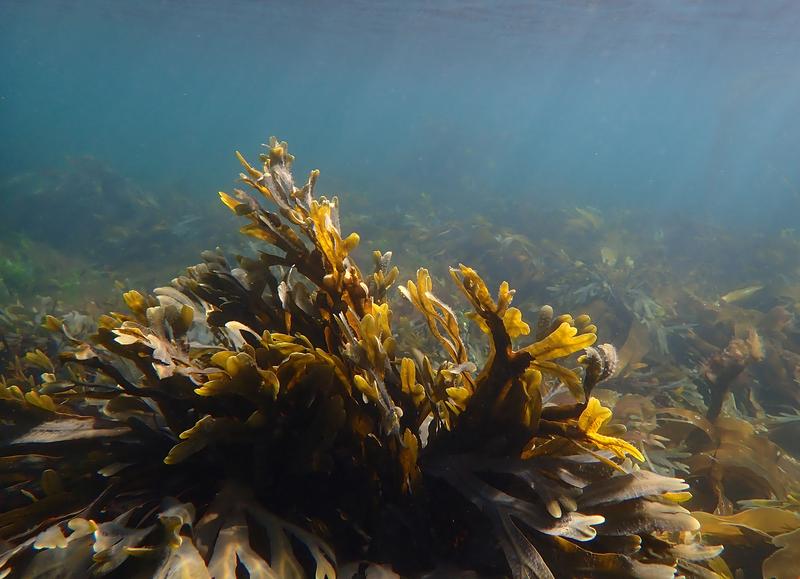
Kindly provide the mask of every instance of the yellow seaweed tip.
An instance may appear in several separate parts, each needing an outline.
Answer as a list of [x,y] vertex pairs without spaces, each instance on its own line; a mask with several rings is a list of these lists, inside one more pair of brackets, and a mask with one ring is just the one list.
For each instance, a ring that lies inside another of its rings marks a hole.
[[219,191],[218,194],[220,198],[224,205],[228,207],[231,211],[236,212],[236,209],[241,203],[234,198],[223,191]]
[[644,456],[637,448],[627,441],[614,437],[600,434],[599,430],[611,419],[612,413],[610,409],[602,406],[597,398],[591,397],[586,407],[578,419],[578,427],[583,432],[587,439],[600,449],[612,451],[618,458],[624,459],[628,454],[640,462],[644,462]]

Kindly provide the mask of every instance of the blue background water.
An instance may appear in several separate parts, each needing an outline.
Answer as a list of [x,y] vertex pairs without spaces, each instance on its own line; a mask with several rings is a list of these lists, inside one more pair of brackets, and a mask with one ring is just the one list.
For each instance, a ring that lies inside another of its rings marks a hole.
[[146,184],[178,183],[206,196],[229,186],[239,167],[230,152],[237,148],[251,155],[270,133],[289,140],[302,165],[323,169],[323,190],[358,190],[398,204],[412,203],[422,191],[467,206],[484,195],[516,196],[598,206],[634,204],[670,215],[678,211],[745,225],[793,226],[800,210],[800,5],[794,2],[735,0],[707,2],[671,1],[401,2],[373,1],[341,2],[35,1],[0,0],[0,172],[3,177],[58,163],[67,155],[91,154],[111,162],[118,170]]

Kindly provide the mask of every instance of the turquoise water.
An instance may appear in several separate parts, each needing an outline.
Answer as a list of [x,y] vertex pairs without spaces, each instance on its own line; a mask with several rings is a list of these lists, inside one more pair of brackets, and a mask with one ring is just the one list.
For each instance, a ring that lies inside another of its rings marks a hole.
[[183,188],[206,196],[227,185],[237,168],[232,149],[251,151],[271,133],[290,140],[300,159],[324,170],[326,190],[353,190],[396,203],[413,202],[422,190],[444,201],[464,202],[492,196],[518,196],[542,202],[556,198],[567,203],[654,208],[668,218],[676,213],[694,213],[723,222],[793,226],[800,206],[800,68],[800,8],[794,2],[658,2],[487,2],[227,2],[1,1],[0,12],[0,177],[58,164],[67,156],[94,155],[143,184],[180,183]]

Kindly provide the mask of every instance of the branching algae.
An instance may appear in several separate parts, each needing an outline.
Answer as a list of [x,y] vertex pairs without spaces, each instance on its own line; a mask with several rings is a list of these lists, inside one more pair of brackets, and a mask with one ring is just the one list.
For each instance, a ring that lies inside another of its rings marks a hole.
[[[149,296],[132,290],[123,296],[130,312],[103,315],[92,338],[76,336],[63,321],[49,315],[44,324],[63,335],[64,347],[56,361],[39,350],[28,358],[44,371],[39,378],[17,369],[0,384],[0,478],[2,489],[0,577],[336,577],[346,563],[381,565],[407,576],[441,576],[471,570],[484,576],[539,577],[630,577],[717,576],[702,562],[717,556],[722,548],[699,545],[697,520],[677,503],[689,498],[684,481],[637,468],[642,452],[607,424],[612,414],[591,393],[616,367],[616,351],[608,343],[595,347],[596,328],[587,316],[557,315],[545,306],[532,331],[512,302],[515,293],[505,282],[493,293],[478,273],[463,264],[450,273],[471,307],[469,316],[486,336],[489,353],[477,368],[454,310],[435,295],[431,277],[424,268],[399,291],[421,315],[442,351],[398,351],[388,292],[399,276],[389,253],[375,252],[373,272],[364,274],[352,256],[360,237],[341,233],[338,200],[315,196],[316,170],[300,188],[294,184],[287,145],[272,138],[257,168],[238,155],[245,170],[241,178],[254,192],[219,193],[224,205],[248,222],[240,231],[264,243],[264,250],[233,265],[219,252],[205,252],[204,262]],[[575,401],[555,404],[551,392],[565,384]]]

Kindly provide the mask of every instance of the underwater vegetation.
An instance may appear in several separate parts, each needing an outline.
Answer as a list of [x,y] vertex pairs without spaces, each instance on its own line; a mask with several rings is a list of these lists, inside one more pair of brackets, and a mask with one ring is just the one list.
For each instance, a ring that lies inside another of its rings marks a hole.
[[[318,170],[297,186],[287,143],[272,139],[256,165],[239,156],[247,190],[219,193],[223,204],[247,222],[240,231],[261,244],[258,253],[231,261],[221,250],[204,252],[203,261],[152,294],[131,290],[123,296],[128,311],[102,314],[93,321],[44,313],[43,324],[52,337],[18,343],[0,386],[0,577],[312,577],[363,576],[370,570],[412,576],[456,576],[471,571],[481,576],[540,577],[726,577],[721,545],[731,524],[682,507],[692,496],[682,475],[654,471],[637,438],[614,419],[603,388],[620,370],[615,346],[596,343],[598,328],[588,315],[559,314],[544,304],[531,316],[512,305],[516,293],[505,281],[494,288],[466,264],[450,269],[450,286],[462,295],[466,315],[439,298],[443,291],[425,268],[393,291],[400,274],[389,252],[374,251],[369,267],[360,268],[354,256],[360,235],[342,233],[338,199],[316,195]],[[708,448],[721,449],[724,426],[713,416],[683,416],[684,439],[702,457]],[[760,531],[774,569],[797,549],[797,535],[785,525]],[[705,375],[713,398],[724,398],[733,386],[719,377],[741,350],[731,347]],[[686,471],[724,486],[724,476],[707,475],[701,463]],[[398,332],[422,327],[428,335],[418,340]],[[700,524],[724,527],[703,540]],[[739,364],[748,367],[756,347],[751,343]],[[691,434],[709,423],[709,441]],[[6,325],[26,326],[19,312]],[[789,505],[752,506],[792,512]]]
[[[623,437],[642,451],[647,467],[661,474],[685,478],[693,495],[685,504],[703,523],[701,533],[708,544],[725,544],[725,551],[705,564],[721,577],[796,577],[800,563],[797,552],[780,547],[786,538],[776,538],[795,529],[799,521],[795,505],[800,477],[798,401],[798,280],[797,239],[791,230],[772,237],[746,235],[734,240],[723,231],[696,230],[675,223],[661,231],[637,213],[627,215],[593,209],[527,210],[518,203],[488,207],[481,219],[444,221],[427,233],[424,222],[417,223],[412,239],[432,239],[425,248],[456,259],[469,252],[475,267],[492,275],[508,273],[521,296],[548,296],[559,308],[590,313],[593,321],[619,347],[617,371],[593,393],[613,411],[611,427],[628,427]],[[731,528],[726,535],[705,527],[711,513]],[[777,516],[782,525],[767,533],[756,517]],[[535,315],[540,306],[536,301],[516,301],[525,316]],[[757,515],[742,514],[752,506],[767,503],[774,509]],[[729,540],[735,526],[740,530],[736,540]],[[529,230],[543,236],[533,241]],[[735,255],[736,269],[728,263]]]
[[[167,188],[168,194],[148,191],[120,175],[98,159],[86,156],[69,159],[61,165],[7,179],[0,183],[3,210],[0,214],[0,300],[4,303],[18,299],[25,301],[33,291],[54,295],[80,305],[80,296],[88,291],[92,294],[100,293],[93,285],[105,287],[116,277],[129,277],[151,283],[160,276],[171,276],[203,248],[196,225],[208,211],[203,203],[192,202],[175,187]],[[142,272],[134,271],[136,263],[147,264]]]

